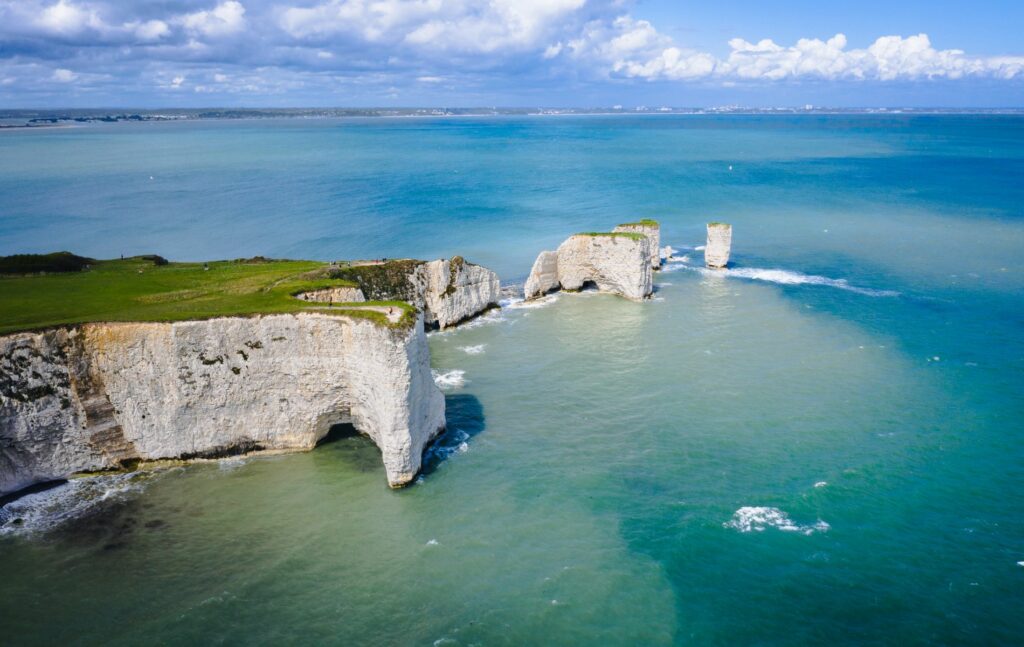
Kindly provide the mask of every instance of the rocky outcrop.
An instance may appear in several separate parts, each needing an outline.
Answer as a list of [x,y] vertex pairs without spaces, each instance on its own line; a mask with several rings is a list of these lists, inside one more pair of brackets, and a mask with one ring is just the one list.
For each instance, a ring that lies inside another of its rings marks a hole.
[[730,257],[732,228],[728,223],[713,222],[707,224],[707,239],[705,249],[705,265],[710,268],[723,268],[727,266]]
[[524,296],[528,299],[544,295],[560,287],[560,282],[558,276],[558,253],[553,251],[542,251],[537,257],[524,287]]
[[661,265],[660,242],[660,225],[657,221],[651,220],[642,220],[637,222],[620,224],[614,228],[613,232],[630,232],[643,234],[649,238],[651,242],[651,265],[653,269],[660,269]]
[[467,262],[460,256],[449,260],[436,260],[423,264],[410,279],[419,288],[418,293],[419,298],[414,300],[415,305],[422,304],[427,324],[443,329],[473,317],[490,308],[498,305],[500,298],[500,280],[497,274],[487,268]]
[[616,233],[580,234],[572,236],[562,243],[556,252],[542,252],[535,262],[524,289],[525,299],[535,298],[559,287],[566,290],[578,290],[592,283],[601,291],[614,293],[633,300],[641,300],[652,294],[651,241],[645,234],[621,232]]
[[139,460],[204,458],[254,451],[311,449],[336,424],[349,422],[379,446],[390,486],[409,484],[420,469],[423,449],[444,427],[444,400],[431,375],[422,318],[412,327],[390,327],[362,318],[312,313],[302,313],[167,323],[98,323],[0,337],[0,494],[78,472],[118,468]]
[[497,305],[500,299],[500,279],[494,272],[484,267],[465,261],[462,257],[457,256],[449,260],[444,259],[427,262],[409,259],[359,265],[334,271],[333,276],[353,281],[358,284],[363,294],[370,300],[400,300],[410,303],[424,311],[425,325],[443,329],[475,316],[488,309]]
[[357,287],[333,287],[299,293],[296,297],[304,301],[326,303],[353,303],[366,301],[365,297],[361,289]]

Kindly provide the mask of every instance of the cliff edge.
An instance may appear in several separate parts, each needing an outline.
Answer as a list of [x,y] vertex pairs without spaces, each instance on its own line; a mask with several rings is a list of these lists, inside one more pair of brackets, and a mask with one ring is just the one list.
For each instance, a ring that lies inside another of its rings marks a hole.
[[0,494],[75,473],[124,467],[141,460],[206,458],[254,451],[311,449],[335,424],[350,423],[373,440],[381,451],[389,485],[396,487],[409,483],[419,472],[424,446],[444,429],[444,397],[432,380],[422,314],[412,326],[387,326],[368,318],[302,311],[298,313],[153,323],[91,323],[0,336]]

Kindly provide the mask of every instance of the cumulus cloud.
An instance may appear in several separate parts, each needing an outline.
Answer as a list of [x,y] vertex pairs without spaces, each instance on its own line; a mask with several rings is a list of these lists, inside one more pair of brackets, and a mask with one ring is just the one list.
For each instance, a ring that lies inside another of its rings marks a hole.
[[188,30],[202,35],[215,37],[230,35],[242,31],[245,27],[245,7],[236,0],[228,0],[219,4],[212,9],[199,11],[181,16],[175,19]]
[[51,78],[55,81],[63,83],[69,83],[74,81],[79,76],[70,70],[62,68],[57,68],[53,73]]
[[1024,56],[978,57],[961,50],[936,48],[926,34],[882,36],[873,42],[851,45],[842,33],[826,39],[806,38],[791,44],[734,37],[720,53],[692,49],[630,13],[631,0],[155,0],[0,0],[0,76],[8,100],[21,88],[106,84],[116,93],[118,80],[140,92],[167,93],[185,88],[200,92],[287,92],[297,88],[321,88],[327,94],[345,83],[378,88],[382,97],[412,88],[466,88],[469,78],[491,86],[612,82],[621,85],[649,81],[704,84],[717,87],[809,81],[880,83],[980,78],[1019,83],[1024,79]]
[[1024,57],[970,57],[961,49],[936,50],[925,33],[907,37],[887,36],[879,38],[866,49],[847,49],[847,38],[840,33],[825,41],[818,39],[801,39],[793,46],[782,46],[767,38],[754,44],[738,37],[729,41],[730,53],[724,60],[699,52],[685,52],[675,47],[667,47],[653,54],[645,51],[643,56],[626,55],[613,61],[613,70],[629,77],[652,79],[719,78],[733,80],[760,81],[776,81],[789,79],[860,80],[884,81],[934,79],[960,79],[968,76],[1013,79],[1024,72]]

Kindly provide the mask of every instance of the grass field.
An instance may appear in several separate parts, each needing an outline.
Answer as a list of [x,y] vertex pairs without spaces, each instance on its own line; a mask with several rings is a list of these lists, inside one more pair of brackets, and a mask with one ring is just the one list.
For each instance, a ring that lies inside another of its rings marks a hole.
[[[218,316],[297,312],[304,310],[324,311],[372,320],[382,325],[407,326],[415,321],[415,308],[403,302],[377,301],[328,308],[327,304],[304,302],[292,296],[299,292],[330,287],[356,285],[350,281],[328,278],[325,263],[309,261],[210,261],[207,271],[202,263],[172,263],[161,265],[140,257],[121,260],[96,261],[85,271],[0,277],[0,334],[67,324],[101,321],[173,321],[210,318]],[[398,324],[389,323],[385,315],[361,306],[397,306],[405,311]]]

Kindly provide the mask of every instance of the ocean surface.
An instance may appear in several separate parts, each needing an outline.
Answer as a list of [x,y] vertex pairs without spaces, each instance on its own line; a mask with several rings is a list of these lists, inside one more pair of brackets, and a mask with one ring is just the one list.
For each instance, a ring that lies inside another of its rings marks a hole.
[[[536,255],[571,234],[644,217],[657,218],[676,256],[656,278],[656,297],[643,305],[596,293],[558,295],[530,305],[515,302],[456,331],[430,335],[433,365],[447,398],[449,431],[431,451],[423,478],[407,490],[389,491],[377,450],[366,438],[348,436],[304,454],[231,460],[134,475],[85,479],[10,503],[0,514],[0,626],[4,645],[105,644],[629,645],[686,644],[1019,644],[1024,641],[1024,117],[1016,116],[627,116],[225,121],[124,124],[0,132],[0,254],[68,250],[95,257],[155,252],[176,260],[269,256],[323,259],[462,255],[497,271],[508,284],[524,280]],[[705,222],[733,223],[733,266],[722,273],[701,270]]]

